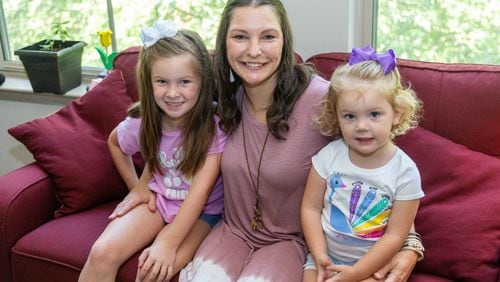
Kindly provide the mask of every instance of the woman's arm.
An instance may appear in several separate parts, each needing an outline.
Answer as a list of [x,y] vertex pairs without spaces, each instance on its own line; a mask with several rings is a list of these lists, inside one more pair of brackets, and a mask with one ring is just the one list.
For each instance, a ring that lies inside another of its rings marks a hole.
[[[387,282],[403,282],[408,280],[418,260],[423,259],[423,251],[406,249],[407,250],[401,250],[392,258],[390,262],[385,265],[374,274],[373,277],[363,282],[374,281],[379,281],[384,280]],[[416,233],[415,229],[413,224],[410,233]],[[422,243],[420,240],[420,245]]]
[[322,277],[326,279],[325,267],[330,264],[329,258],[327,252],[327,248],[326,239],[323,230],[321,220],[321,215],[323,207],[323,201],[326,188],[326,181],[322,178],[318,174],[314,168],[311,168],[306,184],[305,190],[301,205],[301,222],[303,231],[307,245],[316,263],[316,267],[318,272],[318,277]]

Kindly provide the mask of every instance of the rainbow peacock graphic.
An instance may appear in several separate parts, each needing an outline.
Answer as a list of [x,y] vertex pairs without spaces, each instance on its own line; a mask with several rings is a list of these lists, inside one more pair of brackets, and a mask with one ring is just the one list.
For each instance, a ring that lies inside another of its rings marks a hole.
[[[361,198],[361,192],[363,183],[359,181],[352,184],[352,191],[350,196],[349,209],[349,215],[347,216],[343,213],[337,207],[332,204],[330,211],[330,224],[338,231],[347,234],[352,234],[362,238],[377,238],[383,235],[384,229],[391,211],[389,207],[389,199],[386,197],[380,197],[375,203],[377,192],[377,188],[369,187],[369,191]],[[339,173],[335,173],[329,177],[329,184],[331,188],[331,192],[328,198],[329,202],[333,203],[333,197],[336,189],[344,189],[347,187],[344,183]]]

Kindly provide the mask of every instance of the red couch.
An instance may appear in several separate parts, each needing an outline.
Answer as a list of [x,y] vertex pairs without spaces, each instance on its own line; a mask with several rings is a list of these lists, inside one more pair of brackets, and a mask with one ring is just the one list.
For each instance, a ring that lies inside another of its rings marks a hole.
[[[37,161],[0,177],[0,281],[76,281],[92,244],[107,224],[107,216],[127,191],[107,151],[106,139],[112,128],[125,116],[127,107],[138,98],[134,72],[139,48],[135,47],[122,51],[115,61],[115,70],[103,81],[85,95],[73,101],[54,114],[9,129],[9,133],[25,145]],[[412,86],[424,103],[424,117],[419,127],[396,141],[415,161],[421,172],[426,197],[422,200],[415,227],[421,234],[426,248],[425,259],[416,266],[410,281],[499,281],[500,235],[500,214],[498,210],[500,190],[500,66],[482,65],[445,64],[400,60],[398,64],[403,76]],[[315,65],[324,77],[329,77],[335,67],[347,60],[349,54],[343,53],[318,54],[306,60]],[[118,281],[133,281],[137,262],[137,254],[121,267]],[[142,166],[140,157],[136,157],[137,170]]]

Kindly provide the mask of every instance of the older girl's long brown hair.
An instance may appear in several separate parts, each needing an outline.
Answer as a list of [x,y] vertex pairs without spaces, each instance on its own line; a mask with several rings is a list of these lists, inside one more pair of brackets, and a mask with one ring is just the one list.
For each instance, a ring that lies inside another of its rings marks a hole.
[[181,171],[183,175],[189,178],[195,175],[204,163],[209,148],[215,135],[215,124],[214,120],[215,108],[214,104],[215,90],[215,82],[213,68],[210,56],[202,40],[197,33],[186,30],[180,30],[175,36],[163,38],[149,48],[141,50],[137,70],[140,103],[129,111],[129,115],[136,116],[139,112],[142,119],[140,133],[141,152],[145,161],[149,166],[152,172],[161,172],[158,156],[160,143],[162,136],[162,120],[164,113],[157,105],[154,99],[151,75],[151,66],[154,61],[162,57],[171,57],[186,53],[193,55],[197,73],[201,77],[202,81],[198,100],[194,106],[184,117],[181,122],[182,140],[181,146],[183,154],[177,169]]

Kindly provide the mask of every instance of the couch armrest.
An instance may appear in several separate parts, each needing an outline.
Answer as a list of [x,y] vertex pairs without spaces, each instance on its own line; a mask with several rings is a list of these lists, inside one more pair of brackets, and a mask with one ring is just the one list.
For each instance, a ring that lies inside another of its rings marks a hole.
[[32,163],[12,171],[0,177],[0,281],[11,281],[10,253],[12,248],[21,237],[54,218],[54,212],[59,205],[54,192],[54,183],[48,174],[35,163]]

